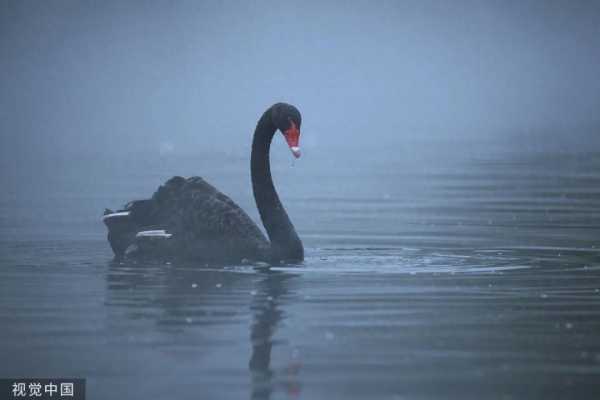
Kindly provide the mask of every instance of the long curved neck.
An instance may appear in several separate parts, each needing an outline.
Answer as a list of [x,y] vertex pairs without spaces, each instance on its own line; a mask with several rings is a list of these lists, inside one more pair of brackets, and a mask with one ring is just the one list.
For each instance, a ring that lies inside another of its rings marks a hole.
[[290,261],[303,261],[303,246],[281,202],[273,184],[270,167],[269,151],[271,142],[275,133],[276,129],[270,118],[270,108],[263,115],[258,122],[253,138],[251,158],[251,174],[254,197],[264,226],[271,242],[271,257],[273,261],[285,260]]

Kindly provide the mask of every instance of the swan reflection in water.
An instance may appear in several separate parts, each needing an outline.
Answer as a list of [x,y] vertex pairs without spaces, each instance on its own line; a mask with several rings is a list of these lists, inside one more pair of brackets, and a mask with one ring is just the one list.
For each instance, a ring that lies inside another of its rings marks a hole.
[[[251,333],[252,353],[249,364],[252,380],[252,390],[251,399],[268,399],[273,391],[274,373],[270,365],[271,361],[271,352],[273,345],[273,336],[280,323],[286,316],[281,306],[285,304],[285,297],[289,292],[287,281],[295,275],[278,271],[267,270],[264,274],[262,280],[257,284],[258,290],[251,307],[253,318]],[[297,378],[301,365],[299,361],[293,359],[286,369],[286,377],[280,380],[286,392],[293,396],[300,395],[300,385]]]
[[[193,376],[214,376],[216,370],[246,369],[250,379],[249,398],[254,399],[269,399],[274,391],[284,390],[290,398],[299,395],[301,387],[298,380],[301,365],[294,351],[290,356],[290,362],[283,368],[273,368],[271,362],[273,346],[283,342],[274,340],[274,336],[287,316],[285,308],[294,297],[293,280],[298,274],[261,268],[246,267],[242,270],[220,269],[199,269],[193,266],[151,264],[145,265],[111,262],[107,276],[109,316],[113,314],[120,327],[124,325],[120,320],[125,315],[132,324],[119,334],[139,336],[141,344],[155,343],[160,346],[160,352],[174,355],[179,362],[174,368],[185,366],[181,361],[190,361],[192,370],[179,370],[186,380],[194,380]],[[250,359],[240,360],[238,365],[231,365],[241,352],[235,350],[246,340],[250,341],[251,350]],[[192,389],[197,391],[200,385],[206,394],[206,381]],[[158,384],[167,386],[173,384],[167,378]],[[225,376],[218,378],[219,383],[233,378]],[[224,354],[215,360],[212,354]],[[248,336],[248,315],[250,319],[250,332]],[[182,391],[186,386],[178,385]]]

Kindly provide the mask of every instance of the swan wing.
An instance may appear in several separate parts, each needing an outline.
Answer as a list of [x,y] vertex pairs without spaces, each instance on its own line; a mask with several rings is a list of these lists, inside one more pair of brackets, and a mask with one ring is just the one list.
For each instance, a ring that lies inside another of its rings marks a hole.
[[247,214],[232,200],[200,177],[183,178],[173,177],[156,191],[152,198],[156,208],[155,220],[160,227],[172,232],[178,250],[189,258],[213,261],[252,259],[258,259],[262,257],[269,244],[263,233]]

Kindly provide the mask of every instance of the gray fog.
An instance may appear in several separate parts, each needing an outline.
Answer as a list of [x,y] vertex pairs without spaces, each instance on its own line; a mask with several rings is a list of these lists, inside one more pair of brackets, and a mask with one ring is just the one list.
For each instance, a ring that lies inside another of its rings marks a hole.
[[296,104],[304,116],[302,145],[332,152],[337,147],[362,148],[366,145],[399,146],[413,140],[435,143],[491,139],[516,143],[531,138],[544,142],[588,144],[600,124],[600,74],[600,3],[588,1],[462,1],[458,2],[424,1],[283,2],[117,1],[4,1],[0,5],[0,127],[4,171],[27,168],[39,160],[69,159],[75,155],[96,158],[112,153],[156,155],[163,151],[184,153],[221,152],[246,155],[257,118],[267,106],[279,100]]
[[[363,399],[598,399],[600,361],[600,1],[509,0],[437,1],[152,1],[0,0],[0,355],[0,378],[85,377],[88,399]],[[172,175],[200,175],[231,198],[263,229],[250,180],[250,144],[259,117],[273,102],[293,103],[302,112],[301,159],[294,159],[281,135],[275,136],[270,157],[274,182],[287,216],[273,196],[265,168],[268,126],[257,130],[256,174],[265,222],[285,228],[279,243],[292,243],[295,264],[239,263],[223,266],[200,262],[115,259],[107,238],[108,227],[127,240],[144,230],[146,239],[202,238],[182,249],[235,249],[236,232],[211,228],[213,218],[228,221],[232,208],[190,207],[179,200],[197,195],[169,197],[167,212],[154,213],[183,222],[177,225],[157,219],[137,224],[134,209],[122,210],[127,201],[146,199]]]

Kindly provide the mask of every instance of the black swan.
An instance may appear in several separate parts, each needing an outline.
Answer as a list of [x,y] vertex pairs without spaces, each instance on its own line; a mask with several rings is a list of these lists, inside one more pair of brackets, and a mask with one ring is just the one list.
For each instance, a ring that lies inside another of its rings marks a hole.
[[176,176],[170,179],[155,192],[151,199],[132,201],[119,211],[105,210],[103,220],[108,228],[108,240],[117,258],[142,259],[185,259],[205,263],[236,263],[245,261],[284,262],[301,262],[304,255],[303,246],[279,198],[272,181],[269,156],[270,145],[276,131],[281,130],[295,158],[300,157],[299,140],[301,121],[301,115],[293,105],[278,103],[266,110],[259,120],[253,136],[251,156],[251,174],[254,197],[264,226],[270,240],[266,239],[258,227],[244,211],[228,197],[199,177],[184,178]]

